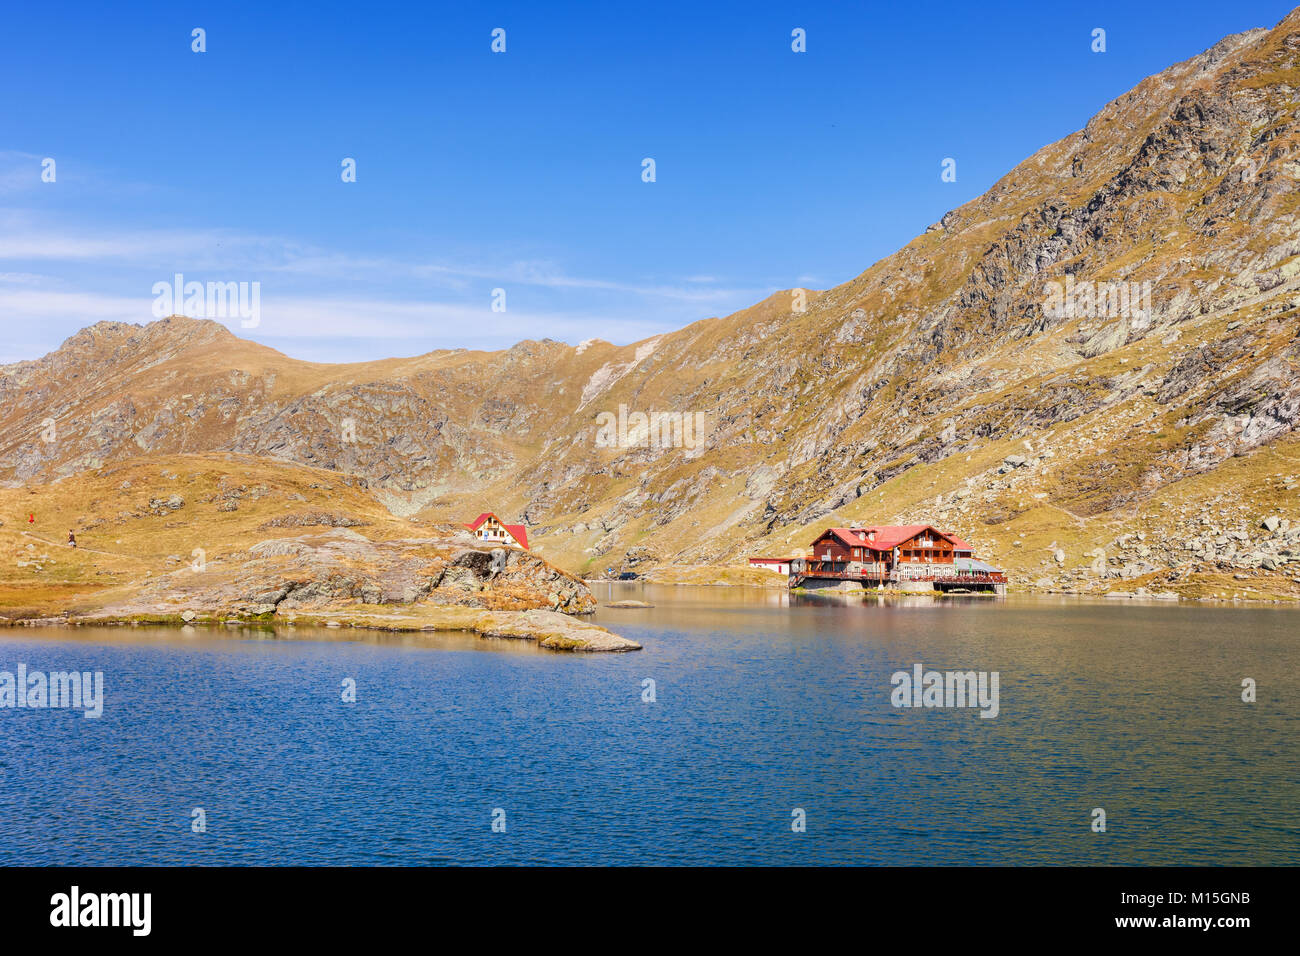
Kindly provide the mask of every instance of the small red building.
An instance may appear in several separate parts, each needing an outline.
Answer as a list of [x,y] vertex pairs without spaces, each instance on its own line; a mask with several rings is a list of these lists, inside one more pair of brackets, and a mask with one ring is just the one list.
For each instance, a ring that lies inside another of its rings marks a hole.
[[513,545],[528,550],[528,545],[526,527],[521,524],[505,524],[493,513],[481,513],[474,522],[465,526],[473,532],[476,538],[483,542]]

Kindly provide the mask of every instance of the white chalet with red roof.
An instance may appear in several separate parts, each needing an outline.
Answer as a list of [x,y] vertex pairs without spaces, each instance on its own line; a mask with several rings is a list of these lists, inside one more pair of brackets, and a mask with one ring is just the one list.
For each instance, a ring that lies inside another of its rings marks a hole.
[[506,524],[493,513],[487,512],[479,515],[474,522],[466,525],[476,538],[484,543],[503,544],[527,550],[528,544],[526,527],[521,524]]

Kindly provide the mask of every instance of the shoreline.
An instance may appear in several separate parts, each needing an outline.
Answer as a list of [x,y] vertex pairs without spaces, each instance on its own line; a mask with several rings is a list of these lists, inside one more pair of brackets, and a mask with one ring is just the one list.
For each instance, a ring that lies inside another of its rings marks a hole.
[[518,611],[487,611],[473,608],[441,606],[420,609],[421,613],[399,614],[380,604],[361,610],[328,614],[296,614],[290,617],[195,614],[188,612],[151,612],[128,614],[98,613],[76,615],[68,614],[14,619],[0,618],[0,627],[14,629],[22,627],[81,627],[190,626],[219,627],[230,625],[261,627],[274,632],[277,628],[314,627],[334,629],[346,628],[393,632],[468,632],[482,638],[529,640],[548,650],[582,653],[617,653],[642,650],[642,645],[595,624],[558,612],[541,609]]
[[[949,597],[1026,597],[1067,596],[1101,601],[1124,600],[1165,604],[1198,604],[1300,606],[1300,599],[1292,595],[1263,592],[1260,596],[1183,594],[1173,591],[1095,591],[1054,588],[1038,588],[1021,583],[1009,585],[1007,594],[1002,596],[977,592],[948,594]],[[784,584],[717,580],[705,582],[682,580],[656,580],[643,577],[628,582],[609,579],[583,579],[588,584],[648,585],[671,587],[744,588],[760,591],[780,590],[804,596],[871,596],[886,598],[902,596],[913,597],[943,597],[942,592],[880,592],[868,587],[845,592],[830,588],[821,589],[787,588]]]

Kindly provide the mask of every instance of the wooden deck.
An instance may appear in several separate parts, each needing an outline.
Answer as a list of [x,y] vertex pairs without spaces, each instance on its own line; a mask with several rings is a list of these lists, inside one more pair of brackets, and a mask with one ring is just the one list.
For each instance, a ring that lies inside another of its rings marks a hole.
[[789,582],[791,588],[800,587],[811,580],[852,581],[867,587],[898,587],[906,583],[931,583],[935,590],[951,590],[967,587],[978,589],[988,589],[998,585],[1007,585],[1007,576],[1001,572],[965,571],[947,568],[942,565],[930,565],[923,567],[908,566],[887,571],[872,571],[867,569],[851,571],[836,567],[842,563],[806,560],[802,570],[791,572]]

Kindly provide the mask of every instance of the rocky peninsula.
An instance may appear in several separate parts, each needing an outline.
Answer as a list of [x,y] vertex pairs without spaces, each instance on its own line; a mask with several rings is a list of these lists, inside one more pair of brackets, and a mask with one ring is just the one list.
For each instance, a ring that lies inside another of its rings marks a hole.
[[[641,646],[582,618],[595,610],[596,600],[585,583],[529,551],[513,548],[490,549],[456,526],[428,525],[394,517],[350,479],[226,456],[192,456],[159,466],[148,461],[95,471],[39,488],[0,490],[7,516],[27,509],[27,526],[0,525],[0,537],[16,557],[0,578],[0,625],[194,624],[258,623],[273,627],[311,624],[413,631],[465,630],[487,637],[531,640],[548,649],[591,652],[637,650]],[[48,526],[76,529],[77,548],[52,538]]]

